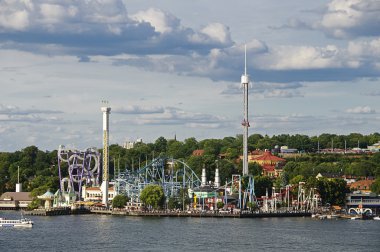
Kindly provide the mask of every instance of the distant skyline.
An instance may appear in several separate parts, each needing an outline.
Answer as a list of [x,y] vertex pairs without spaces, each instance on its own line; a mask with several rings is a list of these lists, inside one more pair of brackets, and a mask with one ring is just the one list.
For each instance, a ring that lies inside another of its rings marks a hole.
[[0,3],[0,151],[14,151],[33,145],[43,150],[57,149],[60,144],[74,146],[81,149],[102,146],[102,125],[101,100],[108,100],[112,109],[110,117],[110,144],[122,144],[127,140],[142,138],[143,142],[152,142],[161,136],[171,140],[176,135],[178,140],[194,137],[199,140],[210,138],[220,138],[242,134],[243,104],[243,91],[240,86],[240,77],[244,71],[244,45],[247,44],[247,65],[251,83],[249,101],[250,135],[256,133],[264,135],[293,134],[318,135],[323,133],[344,134],[355,132],[365,134],[379,132],[380,118],[380,0],[332,0],[310,1],[299,0],[279,1],[242,0],[237,2],[204,0],[182,1],[156,0],[109,0],[97,1],[69,0],[7,0]]

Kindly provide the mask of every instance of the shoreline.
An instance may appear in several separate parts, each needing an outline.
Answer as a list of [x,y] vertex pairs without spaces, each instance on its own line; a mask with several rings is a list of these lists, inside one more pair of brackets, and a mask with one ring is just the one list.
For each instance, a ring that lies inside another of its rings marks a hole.
[[135,211],[112,210],[90,209],[73,209],[68,208],[64,209],[56,209],[48,210],[40,209],[29,211],[23,211],[24,215],[45,216],[69,215],[88,214],[110,215],[117,216],[124,216],[147,217],[192,217],[217,218],[266,218],[289,217],[311,217],[311,213],[307,212],[285,212],[257,213],[230,213],[190,212],[175,212],[157,211],[153,212]]

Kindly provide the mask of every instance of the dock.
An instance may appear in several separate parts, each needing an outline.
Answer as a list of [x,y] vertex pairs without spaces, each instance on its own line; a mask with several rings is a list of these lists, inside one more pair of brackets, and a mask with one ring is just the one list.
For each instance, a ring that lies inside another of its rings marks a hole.
[[148,217],[182,217],[205,218],[262,218],[285,217],[310,217],[312,213],[306,212],[286,212],[254,213],[224,213],[202,212],[185,212],[155,211],[129,211],[121,210],[91,209],[90,212],[92,214],[101,214],[108,215],[125,216]]

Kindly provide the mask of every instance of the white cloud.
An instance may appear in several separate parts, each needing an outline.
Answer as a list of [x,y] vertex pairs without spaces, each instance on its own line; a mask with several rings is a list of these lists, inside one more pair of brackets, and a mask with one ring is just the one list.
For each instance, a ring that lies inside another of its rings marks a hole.
[[[207,53],[214,48],[222,48],[232,45],[229,29],[221,23],[211,23],[199,32],[187,27],[182,27],[179,19],[172,14],[156,8],[150,8],[144,11],[139,11],[135,14],[128,15],[125,3],[121,0],[97,1],[84,1],[80,0],[64,1],[53,0],[17,1],[9,0],[0,2],[0,42],[6,42],[6,47],[41,53],[56,54],[69,54],[81,57],[91,55],[116,55],[126,53],[139,55],[144,54],[187,54],[194,51],[202,54]],[[21,35],[13,31],[21,31]],[[193,40],[196,36],[199,40]]]
[[338,68],[346,66],[345,60],[343,62],[344,55],[339,48],[333,45],[330,45],[325,47],[299,46],[283,46],[272,48],[271,53],[267,54],[259,55],[261,61],[260,65],[261,69],[285,70],[298,69],[296,70],[313,69]]
[[378,39],[359,41],[350,41],[348,45],[348,52],[352,57],[372,59],[376,57],[378,60],[380,57],[380,38],[376,38]]
[[6,105],[0,104],[0,115],[24,115],[43,114],[56,114],[63,113],[62,111],[52,110],[34,109],[36,108],[28,109],[22,109],[16,106],[12,105]]
[[296,91],[282,90],[272,90],[268,92],[263,95],[267,98],[289,98],[298,97],[302,97],[303,95]]
[[164,108],[163,107],[155,106],[142,106],[130,105],[132,106],[122,107],[115,107],[117,108],[113,109],[113,113],[126,114],[151,114],[162,113],[164,112]]
[[357,106],[359,107],[350,108],[346,110],[347,113],[358,114],[371,114],[375,113],[375,110],[368,106]]
[[149,9],[145,11],[140,11],[133,15],[131,17],[138,22],[147,22],[151,24],[155,29],[156,32],[163,33],[169,33],[179,29],[180,27],[180,20],[173,15],[171,14],[158,9],[152,8]]
[[203,35],[204,34],[212,40],[221,44],[232,44],[232,40],[231,40],[229,28],[222,24],[218,23],[211,23],[205,27],[200,31]]
[[380,35],[380,2],[377,0],[332,0],[327,6],[327,10],[320,22],[316,27],[321,29],[331,36],[338,38],[342,38],[362,36],[376,36]]

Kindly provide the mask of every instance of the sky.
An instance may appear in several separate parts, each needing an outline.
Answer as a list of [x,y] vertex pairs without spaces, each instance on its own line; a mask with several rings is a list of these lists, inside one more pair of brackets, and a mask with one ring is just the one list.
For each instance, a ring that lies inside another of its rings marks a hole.
[[143,142],[153,142],[161,136],[182,141],[193,136],[198,140],[242,135],[243,94],[239,79],[244,72],[244,46],[247,46],[247,71],[250,76],[249,107],[250,134],[258,133],[264,135],[293,134],[318,135],[323,133],[344,134],[355,132],[365,134],[379,132],[380,118],[380,0],[327,0],[313,1],[297,0],[277,1],[241,0],[237,1],[217,0],[169,1],[165,0],[0,0],[0,151],[15,151],[33,145],[42,150],[53,150],[62,145],[84,149],[90,147],[102,148],[102,101],[107,100],[111,108],[110,123],[110,144],[120,144],[142,138]]

